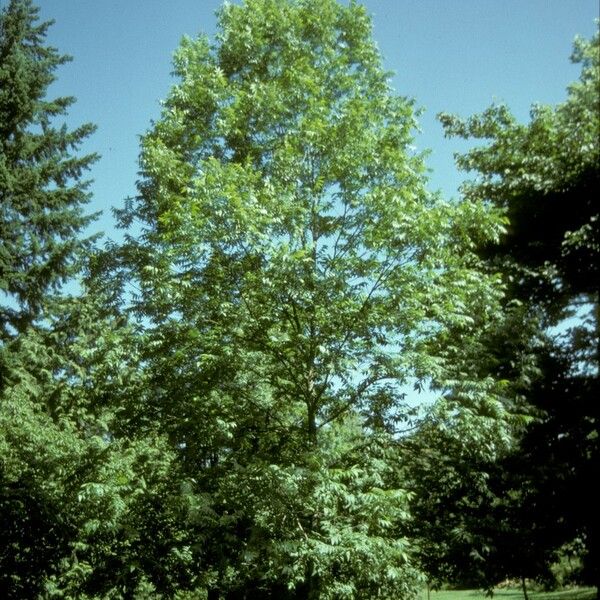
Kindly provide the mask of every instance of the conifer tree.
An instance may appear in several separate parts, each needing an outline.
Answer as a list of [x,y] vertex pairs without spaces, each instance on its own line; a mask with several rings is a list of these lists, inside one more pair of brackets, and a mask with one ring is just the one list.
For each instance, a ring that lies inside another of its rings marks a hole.
[[44,42],[50,22],[39,22],[39,10],[28,0],[11,0],[0,14],[0,589],[4,598],[38,597],[52,573],[71,569],[67,556],[76,562],[75,546],[78,516],[84,514],[76,496],[83,483],[99,478],[89,469],[103,433],[94,422],[84,393],[91,390],[87,357],[100,338],[98,329],[94,338],[89,335],[89,323],[98,323],[97,312],[85,322],[65,318],[66,314],[86,311],[79,299],[67,300],[60,286],[77,273],[85,252],[91,248],[92,238],[83,238],[81,233],[94,216],[83,213],[88,194],[84,173],[96,159],[96,155],[77,156],[80,145],[95,129],[90,123],[71,130],[61,122],[74,99],[70,97],[48,98],[55,70],[70,59]]
[[96,128],[90,123],[71,129],[57,121],[65,117],[68,108],[75,100],[71,97],[47,98],[48,88],[55,79],[55,69],[71,59],[44,42],[50,22],[39,22],[39,10],[28,0],[11,0],[0,16],[0,292],[0,341],[5,344],[42,316],[48,300],[72,274],[81,251],[89,246],[90,240],[79,236],[94,216],[83,213],[83,205],[88,202],[87,182],[81,178],[97,157],[93,154],[77,157],[76,152],[82,143]]

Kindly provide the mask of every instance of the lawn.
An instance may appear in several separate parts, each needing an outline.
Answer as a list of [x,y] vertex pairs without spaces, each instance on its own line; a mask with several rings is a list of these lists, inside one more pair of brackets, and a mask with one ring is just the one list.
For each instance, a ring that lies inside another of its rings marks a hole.
[[[591,588],[579,588],[577,589],[565,590],[553,592],[528,592],[529,600],[595,600],[597,596],[595,590]],[[430,596],[431,600],[484,600],[486,597],[483,592],[476,590],[455,590],[451,591],[441,591],[437,592],[431,591]],[[495,590],[493,598],[504,599],[519,600],[523,600],[523,594],[521,590],[513,589]],[[427,593],[425,590],[421,596],[421,600],[427,600]]]

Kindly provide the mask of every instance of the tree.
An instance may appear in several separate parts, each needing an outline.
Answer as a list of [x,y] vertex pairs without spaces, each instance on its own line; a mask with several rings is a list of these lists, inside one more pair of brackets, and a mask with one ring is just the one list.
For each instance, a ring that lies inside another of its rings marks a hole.
[[409,413],[405,400],[407,386],[434,384],[441,389],[459,385],[470,407],[461,413],[467,429],[503,419],[493,379],[454,372],[432,342],[452,326],[460,330],[451,345],[457,351],[475,340],[474,312],[482,329],[488,327],[498,304],[499,288],[478,270],[477,243],[497,238],[503,224],[493,211],[472,202],[448,203],[427,191],[422,158],[412,150],[413,103],[392,93],[371,36],[370,22],[363,8],[352,1],[347,8],[331,0],[248,0],[240,6],[226,4],[219,14],[219,33],[213,46],[206,38],[184,39],[175,56],[176,83],[165,102],[162,116],[142,139],[140,193],[120,212],[121,225],[140,224],[143,232],[122,247],[123,267],[133,285],[133,308],[149,337],[143,361],[150,381],[143,400],[147,424],[160,423],[176,456],[187,502],[186,534],[176,542],[178,555],[196,569],[187,586],[205,590],[209,598],[280,597],[310,598],[410,597],[416,580],[406,533],[408,489],[397,483],[397,439]]
[[134,440],[108,445],[108,430],[113,430],[118,406],[105,400],[111,396],[116,403],[126,397],[127,384],[119,377],[128,372],[123,368],[126,330],[103,305],[100,290],[73,298],[60,293],[61,283],[79,274],[92,241],[81,236],[92,217],[82,212],[88,196],[83,175],[96,158],[95,154],[79,157],[74,153],[95,127],[87,124],[73,130],[56,124],[74,100],[70,98],[46,98],[56,68],[69,59],[44,43],[49,23],[38,23],[38,11],[29,0],[12,0],[0,15],[0,287],[2,294],[0,301],[0,588],[6,598],[25,598],[67,589],[84,598],[81,582],[91,562],[84,553],[102,555],[98,529],[119,531],[118,508],[125,504],[123,499],[138,495],[136,485],[119,483],[117,475],[137,480],[136,448],[151,454],[153,446]]
[[[524,433],[519,451],[508,459],[497,483],[498,494],[517,498],[512,507],[505,504],[508,526],[519,533],[522,548],[532,543],[531,560],[542,555],[551,556],[563,544],[579,540],[586,548],[586,580],[598,586],[598,535],[595,511],[585,490],[598,465],[598,284],[600,237],[596,197],[600,173],[600,83],[599,42],[597,33],[590,41],[577,39],[572,59],[582,65],[580,80],[569,86],[567,101],[555,107],[533,106],[530,124],[520,125],[505,106],[495,106],[467,120],[441,115],[448,135],[487,141],[456,159],[459,167],[478,176],[463,186],[463,194],[469,201],[489,203],[506,211],[510,224],[500,243],[482,246],[480,252],[492,270],[501,269],[508,286],[507,305],[519,307],[524,322],[536,325],[529,338],[537,346],[537,374],[521,381],[522,409],[534,417]],[[515,352],[507,346],[499,365],[518,365]],[[490,560],[497,565],[508,559],[512,551],[498,553]],[[508,375],[514,383],[520,372],[514,371]],[[509,339],[514,330],[504,332],[503,339]],[[498,377],[498,368],[487,370]],[[558,328],[558,335],[549,328]]]
[[481,588],[491,592],[498,582],[510,578],[547,576],[555,548],[554,541],[559,528],[555,527],[551,537],[547,527],[538,531],[539,537],[549,544],[535,543],[523,531],[535,510],[524,500],[529,491],[523,487],[530,469],[527,460],[515,460],[514,451],[532,417],[532,408],[524,399],[533,381],[539,374],[539,353],[542,348],[537,319],[523,305],[506,298],[502,314],[492,327],[481,328],[481,335],[467,347],[457,348],[453,341],[459,332],[451,328],[437,339],[438,351],[458,374],[466,369],[474,377],[494,376],[505,412],[502,428],[493,427],[497,417],[492,413],[487,415],[487,425],[474,428],[464,426],[461,412],[449,408],[468,405],[468,398],[462,397],[459,385],[444,391],[444,400],[433,407],[415,430],[401,441],[405,476],[414,492],[410,504],[412,514],[411,535],[417,542],[419,563],[433,589],[449,582],[460,586]]
[[[101,598],[123,586],[124,572],[132,579],[142,575],[133,570],[132,550],[146,534],[146,518],[151,518],[150,504],[160,493],[170,456],[159,435],[149,439],[134,433],[124,437],[121,430],[127,428],[127,410],[141,382],[136,369],[134,339],[126,326],[103,308],[99,289],[62,304],[60,312],[55,311],[50,325],[20,334],[9,355],[12,378],[4,387],[0,399],[0,586],[5,598],[37,597],[42,594],[75,596],[79,598]],[[120,570],[120,561],[128,563]]]
[[50,22],[38,23],[38,11],[29,0],[11,0],[0,16],[0,288],[3,297],[0,306],[0,342],[3,348],[14,336],[42,317],[51,295],[74,271],[78,257],[91,242],[79,236],[94,217],[83,213],[83,205],[89,200],[83,174],[97,158],[94,154],[78,157],[72,153],[94,130],[94,125],[86,124],[70,131],[65,125],[55,126],[56,119],[64,115],[75,99],[68,97],[46,98],[48,88],[55,78],[54,70],[70,59],[43,43]]

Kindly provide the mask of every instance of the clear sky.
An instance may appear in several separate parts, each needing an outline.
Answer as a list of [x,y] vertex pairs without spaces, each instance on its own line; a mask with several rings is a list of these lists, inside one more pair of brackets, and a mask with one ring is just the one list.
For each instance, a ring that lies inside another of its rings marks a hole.
[[[363,3],[373,18],[374,37],[382,53],[385,67],[395,73],[393,84],[398,94],[414,97],[418,106],[425,109],[416,143],[419,149],[430,149],[431,187],[453,197],[462,178],[454,167],[453,154],[463,146],[456,140],[446,140],[434,116],[442,110],[467,116],[483,110],[493,102],[506,102],[521,120],[526,120],[532,102],[555,104],[565,99],[565,87],[578,76],[579,68],[569,62],[573,39],[577,33],[589,38],[595,30],[594,19],[598,17],[598,0],[367,0]],[[86,143],[85,150],[98,152],[103,156],[90,173],[94,180],[92,209],[105,211],[98,227],[115,238],[110,206],[121,206],[124,197],[135,194],[139,137],[160,114],[160,100],[165,97],[171,84],[171,57],[182,35],[214,34],[219,0],[37,0],[43,18],[56,19],[47,40],[75,60],[57,70],[58,80],[51,92],[77,96],[77,102],[69,111],[69,125],[90,121],[98,125],[98,132]]]

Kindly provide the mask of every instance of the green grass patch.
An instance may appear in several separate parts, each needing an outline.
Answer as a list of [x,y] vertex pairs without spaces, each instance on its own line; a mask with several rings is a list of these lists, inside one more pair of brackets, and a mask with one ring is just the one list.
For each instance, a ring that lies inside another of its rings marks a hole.
[[[597,596],[595,590],[591,588],[578,588],[576,589],[564,590],[552,592],[538,592],[528,591],[529,599],[532,600],[595,600]],[[484,593],[478,590],[444,590],[439,592],[431,591],[430,596],[431,600],[484,600],[486,597]],[[524,597],[522,591],[517,589],[504,589],[500,590],[495,590],[493,598],[516,600],[522,600]],[[428,600],[427,591],[423,591],[421,595],[421,600]]]

